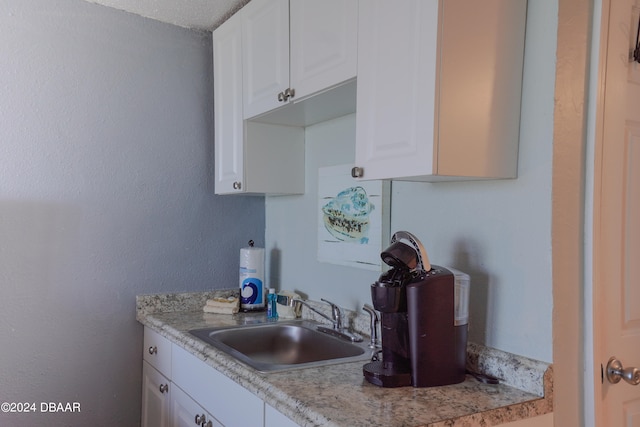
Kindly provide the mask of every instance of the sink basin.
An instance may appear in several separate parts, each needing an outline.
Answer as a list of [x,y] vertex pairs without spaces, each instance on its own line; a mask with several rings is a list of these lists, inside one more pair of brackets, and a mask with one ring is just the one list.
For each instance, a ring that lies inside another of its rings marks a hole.
[[362,361],[369,360],[371,356],[371,351],[365,344],[349,342],[316,330],[319,323],[308,321],[292,321],[231,327],[199,329],[188,331],[193,335],[242,362],[261,372],[271,372],[320,366],[353,361]]

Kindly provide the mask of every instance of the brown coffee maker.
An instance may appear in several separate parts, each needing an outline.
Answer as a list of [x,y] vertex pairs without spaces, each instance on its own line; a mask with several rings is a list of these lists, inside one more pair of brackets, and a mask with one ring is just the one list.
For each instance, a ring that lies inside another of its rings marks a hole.
[[381,359],[363,365],[363,373],[367,382],[384,387],[399,387],[403,386],[426,387],[454,384],[464,381],[465,375],[468,316],[469,275],[459,271],[430,264],[425,250],[421,242],[409,232],[399,231],[393,235],[390,246],[381,253],[382,260],[392,268],[381,275],[377,282],[371,285],[372,302],[375,309],[381,313],[381,332],[382,342]]

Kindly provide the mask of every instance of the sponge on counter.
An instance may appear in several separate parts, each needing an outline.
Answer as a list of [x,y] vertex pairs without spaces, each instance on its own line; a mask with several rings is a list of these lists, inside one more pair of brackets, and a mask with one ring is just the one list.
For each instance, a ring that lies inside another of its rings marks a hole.
[[239,297],[229,297],[227,298],[219,298],[207,299],[205,307],[204,305],[203,311],[207,313],[224,314],[236,314],[239,310]]

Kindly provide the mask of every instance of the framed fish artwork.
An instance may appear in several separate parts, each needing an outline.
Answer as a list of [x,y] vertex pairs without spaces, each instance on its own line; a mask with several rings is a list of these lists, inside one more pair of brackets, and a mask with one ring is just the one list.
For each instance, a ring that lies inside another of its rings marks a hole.
[[382,271],[383,265],[379,253],[388,245],[390,236],[390,182],[378,180],[368,181],[357,181],[351,177],[352,164],[319,168],[318,187],[318,261],[376,271]]

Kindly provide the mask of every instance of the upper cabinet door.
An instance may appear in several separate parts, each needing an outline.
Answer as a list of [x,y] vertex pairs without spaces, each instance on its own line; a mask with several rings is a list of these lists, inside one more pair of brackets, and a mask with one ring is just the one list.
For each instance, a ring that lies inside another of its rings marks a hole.
[[244,191],[244,133],[242,91],[242,29],[240,15],[234,15],[213,32],[214,97],[215,149],[215,186],[217,194],[237,193]]
[[433,173],[433,154],[434,120],[436,112],[436,78],[438,43],[438,22],[439,0],[406,0],[398,3],[385,0],[366,0],[359,3],[358,65],[356,131],[356,165],[364,169],[364,179],[376,179],[429,174]]
[[405,0],[398,2],[383,0],[364,0],[359,3],[358,67],[356,129],[356,167],[352,174],[363,179],[393,179],[421,181],[516,178],[517,166],[524,43],[527,0]]
[[278,95],[289,88],[289,0],[253,0],[240,11],[242,18],[243,67],[244,99],[244,118],[250,118],[271,110],[283,104],[283,100]]
[[357,67],[357,44],[358,0],[290,0],[290,6],[291,88],[295,89],[295,99],[299,99],[334,86],[356,77]]

